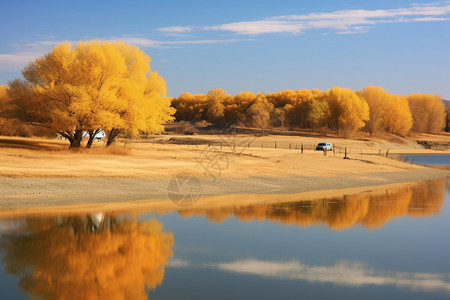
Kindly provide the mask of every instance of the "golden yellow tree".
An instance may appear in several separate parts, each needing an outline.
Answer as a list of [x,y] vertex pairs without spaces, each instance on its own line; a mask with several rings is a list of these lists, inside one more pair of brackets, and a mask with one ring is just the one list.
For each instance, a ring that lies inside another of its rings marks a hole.
[[445,107],[440,96],[436,95],[426,94],[412,94],[407,97],[409,105],[413,119],[413,130],[416,132],[437,133],[443,129],[445,125]]
[[2,85],[0,87],[0,135],[9,135],[13,134],[12,125],[8,122],[7,117],[7,111],[9,106],[9,102],[10,100],[6,92],[8,86]]
[[207,106],[206,117],[207,121],[211,123],[215,126],[220,127],[224,126],[225,119],[224,112],[224,103],[229,101],[229,99],[233,97],[224,90],[220,88],[216,88],[218,89],[213,89],[208,92],[206,98],[207,96]]
[[254,93],[245,91],[236,95],[228,101],[225,105],[224,109],[225,119],[227,123],[233,123],[233,122],[237,123],[246,124],[248,121],[248,109],[252,104],[255,100],[256,96]]
[[171,102],[176,111],[174,116],[177,121],[200,122],[203,118],[204,113],[207,104],[206,100],[206,96],[202,94],[193,95],[187,92],[182,94],[178,97],[171,100]]
[[265,135],[265,130],[269,127],[270,123],[270,114],[273,109],[273,105],[268,100],[263,93],[259,93],[256,97],[253,105],[249,109],[249,114],[250,118],[249,121],[251,126],[260,128],[262,130],[262,134]]
[[34,134],[34,129],[32,126],[28,126],[20,122],[12,117],[12,111],[14,108],[10,102],[11,100],[7,94],[7,86],[3,84],[0,88],[0,135],[17,136],[30,136]]
[[352,90],[338,87],[333,87],[325,93],[323,97],[328,104],[329,108],[329,113],[328,120],[330,127],[338,131],[342,131],[344,135],[348,135],[364,127],[365,123],[363,123],[369,119],[369,108],[367,103],[364,99],[360,97],[354,92]]
[[371,135],[376,132],[381,132],[385,130],[384,125],[386,114],[388,109],[389,95],[385,90],[380,87],[369,86],[364,88],[362,92],[357,92],[358,95],[365,99],[369,107],[369,119],[365,123],[365,128]]
[[403,136],[408,133],[412,126],[412,119],[407,100],[404,98],[387,92],[380,87],[370,86],[364,88],[362,92],[358,92],[357,94],[366,100],[369,106],[369,119],[366,121],[365,128],[371,135],[375,132],[382,132],[386,131],[392,133]]
[[171,247],[174,245],[173,234],[162,231],[162,224],[154,220],[139,222],[134,219],[121,220],[113,216],[105,216],[99,219],[97,215],[88,215],[84,217],[44,218],[29,218],[15,230],[4,234],[1,238],[0,246],[3,248],[5,268],[8,273],[20,275],[19,287],[32,298],[41,299],[148,299],[147,292],[162,283],[164,276],[164,269],[168,262],[168,257],[172,255]]
[[397,135],[404,136],[409,132],[413,125],[413,121],[410,109],[406,97],[401,97],[396,95],[390,94],[388,99],[388,103],[387,105],[388,109],[386,112],[384,120],[384,127],[386,131]]
[[47,128],[62,135],[70,141],[72,148],[80,147],[83,132],[89,132],[91,136],[100,130],[104,130],[108,136],[107,146],[111,144],[119,134],[157,133],[162,131],[164,123],[171,120],[174,112],[166,95],[165,81],[157,73],[150,70],[150,58],[137,47],[121,42],[112,43],[96,41],[80,42],[74,46],[66,42],[55,47],[51,52],[27,65],[22,72],[24,79],[17,79],[9,83],[8,93],[16,107],[16,118],[26,122]]

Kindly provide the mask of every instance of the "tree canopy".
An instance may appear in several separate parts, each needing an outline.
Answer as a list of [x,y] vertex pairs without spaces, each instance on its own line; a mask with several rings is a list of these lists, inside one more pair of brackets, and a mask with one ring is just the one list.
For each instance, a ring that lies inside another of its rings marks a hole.
[[428,94],[412,94],[408,96],[400,96],[387,92],[382,87],[368,86],[360,91],[353,91],[349,89],[334,87],[325,92],[315,89],[285,90],[266,94],[260,93],[256,95],[252,92],[243,91],[232,97],[222,89],[212,89],[206,95],[185,93],[172,99],[172,105],[177,111],[175,115],[177,121],[197,122],[205,120],[218,127],[228,124],[260,128],[263,132],[270,127],[280,127],[334,130],[345,136],[349,136],[359,130],[367,131],[371,134],[387,132],[401,136],[405,136],[411,132],[439,132],[445,125],[445,110],[441,97]]
[[407,98],[413,119],[413,130],[417,132],[435,133],[441,131],[445,126],[445,106],[442,101],[441,97],[437,95],[425,94],[410,94]]
[[171,120],[174,109],[170,107],[170,101],[166,96],[166,87],[164,79],[150,69],[150,58],[137,47],[121,42],[117,42],[81,41],[75,45],[65,42],[55,47],[51,52],[29,64],[22,70],[23,78],[9,82],[8,94],[14,107],[14,116],[21,121],[47,128],[69,139],[72,147],[80,147],[83,132],[88,132],[92,138],[100,130],[105,131],[108,137],[107,145],[110,145],[119,134],[137,135],[142,132],[149,133],[158,133],[163,131],[163,123]]

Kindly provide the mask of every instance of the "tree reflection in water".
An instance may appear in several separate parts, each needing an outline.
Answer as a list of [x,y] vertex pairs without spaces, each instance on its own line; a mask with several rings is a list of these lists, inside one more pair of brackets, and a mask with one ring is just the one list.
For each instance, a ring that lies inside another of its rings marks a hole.
[[9,231],[2,235],[0,245],[5,255],[3,261],[7,272],[21,277],[19,287],[32,298],[55,299],[147,299],[147,292],[155,287],[163,281],[165,267],[172,252],[171,248],[174,244],[173,234],[162,231],[162,224],[153,219],[140,223],[135,219],[120,219],[113,215],[93,214],[80,217],[43,217],[22,219],[16,230]]
[[221,222],[227,218],[234,216],[241,221],[267,220],[279,222],[288,225],[298,225],[303,226],[324,224],[335,230],[346,229],[356,225],[362,225],[369,229],[380,228],[392,218],[408,215],[414,217],[426,216],[440,213],[444,198],[444,191],[445,179],[437,179],[428,181],[409,187],[393,190],[387,190],[382,194],[374,194],[366,193],[346,196],[339,198],[333,198],[310,201],[303,201],[287,203],[246,205],[213,209],[190,209],[180,210],[179,214],[187,217],[193,215],[205,215],[210,221]]

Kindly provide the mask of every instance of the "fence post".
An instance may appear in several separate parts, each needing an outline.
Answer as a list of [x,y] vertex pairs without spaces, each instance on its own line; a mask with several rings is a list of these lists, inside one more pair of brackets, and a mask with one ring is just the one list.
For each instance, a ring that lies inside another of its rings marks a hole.
[[289,146],[289,149],[292,149],[292,144],[290,142]]
[[303,142],[301,145],[301,153],[303,153]]
[[347,147],[345,147],[345,154],[344,159],[348,159],[347,154]]
[[275,149],[277,149],[277,144],[275,140]]

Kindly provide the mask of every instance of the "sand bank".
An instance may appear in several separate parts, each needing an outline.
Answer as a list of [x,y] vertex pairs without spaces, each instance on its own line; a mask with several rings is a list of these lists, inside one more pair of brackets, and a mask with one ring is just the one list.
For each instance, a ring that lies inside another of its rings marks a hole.
[[233,201],[229,195],[260,195],[254,197],[261,199],[261,195],[297,195],[301,194],[305,197],[321,197],[325,195],[348,193],[353,189],[368,189],[378,186],[431,179],[450,175],[450,170],[441,170],[409,164],[377,155],[370,154],[362,155],[356,151],[348,153],[350,159],[343,159],[344,154],[336,152],[325,156],[320,151],[293,149],[246,148],[218,147],[141,143],[126,147],[126,151],[118,151],[114,154],[94,152],[74,153],[59,149],[60,142],[34,141],[33,147],[23,148],[27,141],[14,142],[0,148],[0,209],[5,210],[78,205],[116,203],[135,201],[152,201],[160,204],[161,208],[171,209],[176,208],[168,198],[168,184],[177,174],[184,173],[198,178],[201,185],[200,190],[202,197],[196,205],[207,204],[211,196],[224,201]]

